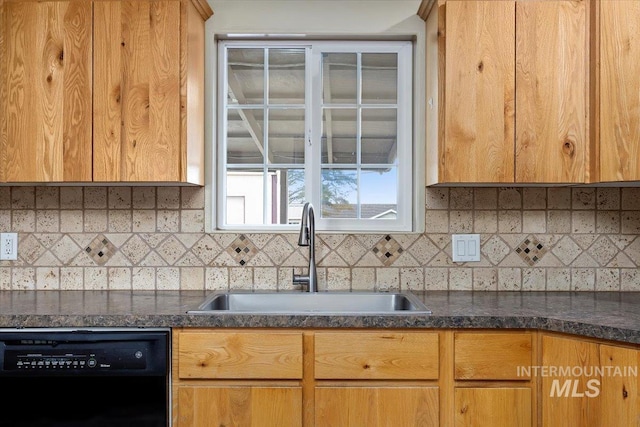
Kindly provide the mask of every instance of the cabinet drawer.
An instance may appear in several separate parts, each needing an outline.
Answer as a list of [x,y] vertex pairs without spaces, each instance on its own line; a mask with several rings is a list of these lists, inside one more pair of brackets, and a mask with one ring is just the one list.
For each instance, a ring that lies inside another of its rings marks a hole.
[[179,335],[178,378],[194,379],[302,379],[302,356],[303,352],[302,333],[296,332],[259,332],[255,333],[235,332],[185,332]]
[[438,333],[403,332],[358,332],[354,333],[336,332],[318,332],[315,336],[315,379],[437,379],[439,366],[438,355]]
[[454,334],[454,356],[455,380],[529,380],[530,376],[518,375],[518,367],[529,367],[532,363],[532,335],[528,333],[469,333],[459,332]]

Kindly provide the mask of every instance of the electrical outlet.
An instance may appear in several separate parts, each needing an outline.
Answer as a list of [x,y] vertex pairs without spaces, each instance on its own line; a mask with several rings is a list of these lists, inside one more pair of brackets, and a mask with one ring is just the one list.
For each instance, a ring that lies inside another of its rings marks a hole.
[[18,238],[17,233],[0,233],[0,260],[17,260],[18,246]]
[[480,234],[454,234],[452,237],[452,258],[453,262],[480,262]]

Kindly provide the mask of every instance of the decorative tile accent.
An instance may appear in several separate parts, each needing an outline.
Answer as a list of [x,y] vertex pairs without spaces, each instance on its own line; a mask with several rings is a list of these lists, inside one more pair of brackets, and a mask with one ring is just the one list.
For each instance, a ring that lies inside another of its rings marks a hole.
[[394,238],[389,235],[387,235],[379,240],[374,247],[372,251],[379,260],[386,266],[391,265],[404,251],[398,242]]
[[247,238],[244,234],[241,234],[230,244],[226,251],[229,255],[241,265],[243,266],[258,253],[258,250],[251,240]]
[[518,254],[529,266],[533,266],[546,254],[548,249],[539,241],[536,237],[530,236],[523,241],[515,250]]
[[117,249],[104,235],[100,234],[84,249],[90,257],[95,263],[99,265],[103,265],[108,262],[115,253]]

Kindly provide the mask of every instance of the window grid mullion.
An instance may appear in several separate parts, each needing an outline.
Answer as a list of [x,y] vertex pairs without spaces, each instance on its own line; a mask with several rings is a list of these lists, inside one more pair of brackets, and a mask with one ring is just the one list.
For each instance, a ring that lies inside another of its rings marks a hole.
[[356,183],[357,183],[356,194],[356,218],[361,219],[361,202],[360,198],[361,194],[361,172],[362,142],[362,53],[357,51],[357,62],[356,81],[357,91],[356,100],[357,106],[356,147],[357,152],[356,159],[356,174],[357,178]]
[[269,131],[269,75],[270,71],[269,66],[269,48],[265,48],[263,62],[264,66],[263,81],[264,88],[263,91],[263,136],[263,224],[270,224],[269,219],[269,214],[271,210],[269,208],[269,194],[268,163],[269,143],[268,139]]

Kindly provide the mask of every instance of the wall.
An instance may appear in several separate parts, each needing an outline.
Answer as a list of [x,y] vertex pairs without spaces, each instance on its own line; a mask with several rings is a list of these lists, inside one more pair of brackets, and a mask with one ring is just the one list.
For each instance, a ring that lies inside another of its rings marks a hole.
[[[322,234],[317,237],[320,289],[515,290],[640,291],[640,188],[427,188],[425,234],[340,235]],[[204,188],[166,187],[0,187],[0,231],[10,230],[19,232],[19,261],[0,261],[0,289],[24,290],[87,289],[217,289],[240,288],[290,289],[292,269],[306,266],[307,249],[296,246],[297,234],[262,234],[204,233]],[[482,243],[481,263],[453,264],[450,259],[450,233],[480,232]]]

